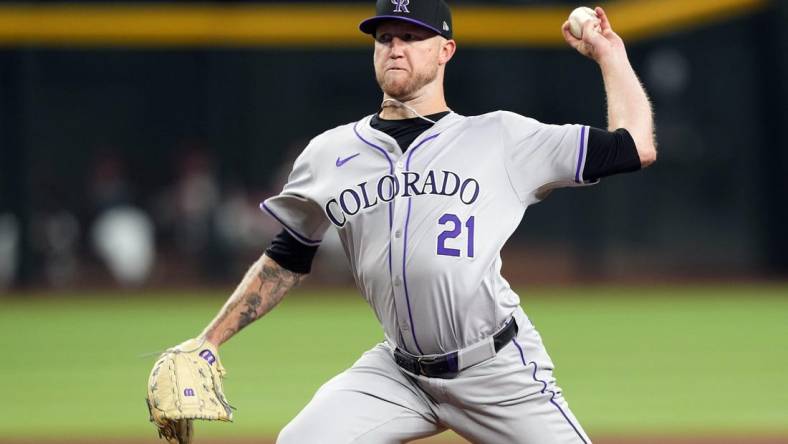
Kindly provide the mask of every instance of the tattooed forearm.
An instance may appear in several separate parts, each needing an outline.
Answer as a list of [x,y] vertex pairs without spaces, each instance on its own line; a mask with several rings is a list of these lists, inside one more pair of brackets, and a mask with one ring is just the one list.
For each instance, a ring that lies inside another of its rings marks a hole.
[[255,293],[249,293],[244,298],[244,302],[246,309],[240,314],[238,324],[238,330],[240,330],[258,318],[257,312],[261,304],[262,299],[260,295]]
[[239,331],[267,313],[281,301],[289,289],[297,285],[305,275],[294,273],[283,268],[264,254],[249,270],[243,280],[217,316],[203,333],[207,340],[217,345],[224,343]]

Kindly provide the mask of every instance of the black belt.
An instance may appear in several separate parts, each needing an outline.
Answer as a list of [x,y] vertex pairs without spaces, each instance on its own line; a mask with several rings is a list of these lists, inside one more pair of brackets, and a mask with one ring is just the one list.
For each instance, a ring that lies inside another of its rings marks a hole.
[[[451,379],[457,376],[461,370],[477,363],[473,362],[463,368],[459,368],[459,352],[457,351],[442,355],[434,356],[415,356],[403,351],[399,348],[395,348],[394,353],[395,362],[403,369],[413,374],[444,379]],[[513,317],[505,326],[493,336],[493,345],[496,353],[505,345],[515,337],[518,331],[518,327]]]

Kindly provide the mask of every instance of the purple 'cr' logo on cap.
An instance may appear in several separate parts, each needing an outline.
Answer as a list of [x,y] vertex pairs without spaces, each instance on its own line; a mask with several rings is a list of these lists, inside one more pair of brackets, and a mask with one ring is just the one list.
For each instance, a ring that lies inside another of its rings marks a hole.
[[187,396],[192,397],[190,396],[195,396],[194,390],[191,388],[187,388],[185,389],[184,390],[184,395]]
[[396,7],[393,12],[398,13],[406,12],[404,13],[410,13],[410,12],[407,7],[409,4],[409,0],[391,0],[391,3],[395,5]]
[[216,360],[215,356],[214,355],[210,350],[206,349],[199,353],[199,356],[206,360],[208,363],[212,365]]

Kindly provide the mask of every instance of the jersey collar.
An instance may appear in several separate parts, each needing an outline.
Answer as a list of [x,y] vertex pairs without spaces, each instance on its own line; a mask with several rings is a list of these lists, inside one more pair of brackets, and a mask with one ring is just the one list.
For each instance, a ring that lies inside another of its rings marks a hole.
[[[395,139],[387,134],[370,126],[370,122],[374,114],[365,117],[358,122],[356,126],[358,133],[365,139],[369,140],[378,145],[390,154],[397,158],[403,154]],[[431,127],[418,136],[411,144],[408,148],[409,149],[417,145],[424,139],[440,133],[457,122],[461,121],[465,117],[452,111],[438,121]]]

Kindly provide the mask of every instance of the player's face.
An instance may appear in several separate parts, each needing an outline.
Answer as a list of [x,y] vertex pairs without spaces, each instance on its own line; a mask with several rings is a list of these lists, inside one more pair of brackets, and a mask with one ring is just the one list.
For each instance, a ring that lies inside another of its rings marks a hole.
[[429,30],[410,23],[398,21],[389,21],[378,25],[375,36],[375,42],[374,63],[377,81],[383,92],[393,98],[403,101],[413,98],[414,94],[428,84],[434,81],[437,77],[441,58],[441,47],[446,40]]

